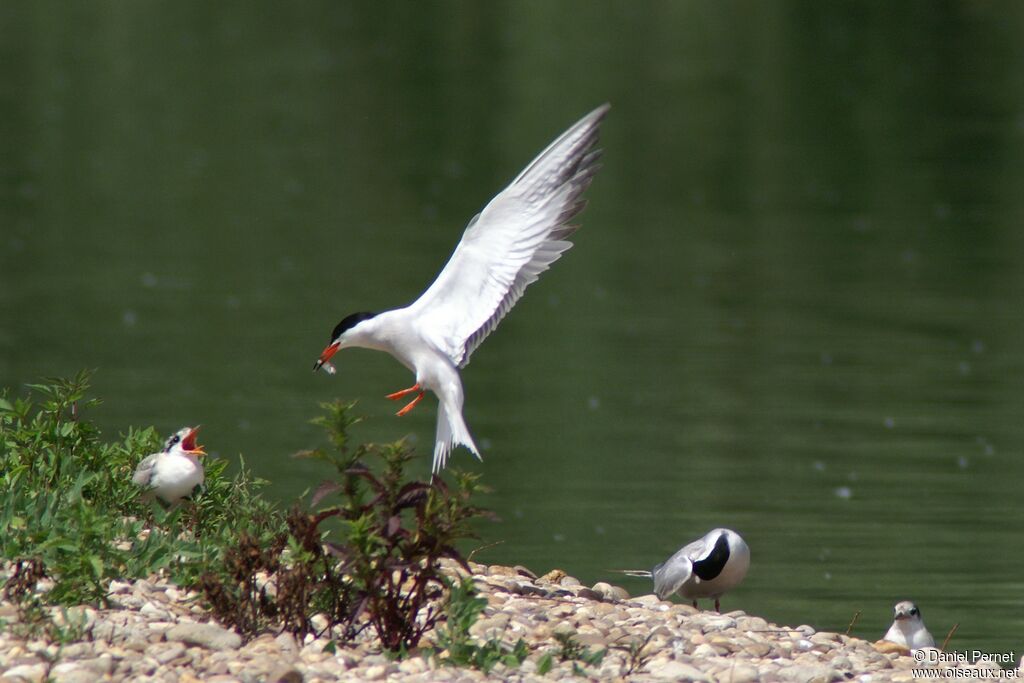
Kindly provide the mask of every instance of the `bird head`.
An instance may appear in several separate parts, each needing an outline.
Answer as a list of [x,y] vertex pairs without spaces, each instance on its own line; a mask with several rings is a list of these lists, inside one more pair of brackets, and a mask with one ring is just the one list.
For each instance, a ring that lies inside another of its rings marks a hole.
[[175,449],[186,454],[198,456],[206,454],[203,446],[196,444],[197,433],[200,427],[186,427],[179,430],[166,441],[165,448],[165,453]]
[[360,312],[346,316],[336,325],[331,334],[331,341],[324,349],[315,363],[313,368],[314,372],[327,364],[328,372],[333,373],[333,367],[328,363],[335,353],[346,346],[350,346],[354,336],[358,334],[360,325],[371,318],[375,317],[376,313]]
[[903,601],[896,604],[894,608],[894,618],[897,621],[912,620],[918,620],[922,617],[919,608],[912,601]]

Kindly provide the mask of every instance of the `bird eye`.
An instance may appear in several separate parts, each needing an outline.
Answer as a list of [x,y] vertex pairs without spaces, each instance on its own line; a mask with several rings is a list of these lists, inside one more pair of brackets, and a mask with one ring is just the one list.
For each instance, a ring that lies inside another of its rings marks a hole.
[[915,607],[910,610],[910,614],[915,616],[919,614],[919,610]]

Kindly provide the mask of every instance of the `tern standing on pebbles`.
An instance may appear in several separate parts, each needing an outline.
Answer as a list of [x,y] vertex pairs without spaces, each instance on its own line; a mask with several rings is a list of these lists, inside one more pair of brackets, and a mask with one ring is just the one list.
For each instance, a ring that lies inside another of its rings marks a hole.
[[416,375],[414,386],[386,396],[393,401],[415,393],[415,398],[397,413],[402,416],[412,409],[430,389],[439,399],[432,471],[437,473],[444,467],[451,449],[462,444],[480,460],[480,454],[462,416],[464,395],[459,370],[468,364],[471,354],[494,329],[532,283],[572,245],[569,238],[578,227],[568,224],[585,206],[582,196],[598,169],[599,150],[594,149],[600,124],[610,107],[604,104],[583,118],[554,141],[472,219],[444,269],[424,293],[409,306],[376,314],[363,312],[346,316],[332,331],[330,344],[323,350],[313,368],[335,373],[329,361],[341,348],[360,347],[388,352]]
[[919,608],[912,601],[901,601],[894,606],[894,621],[882,639],[901,645],[912,651],[924,648],[935,648],[935,642],[932,636],[925,626]]
[[187,495],[204,482],[204,468],[197,456],[207,455],[202,446],[196,445],[196,435],[199,427],[185,427],[174,434],[166,442],[163,451],[148,456],[139,463],[133,476],[133,483],[146,489],[142,497],[144,501],[150,501],[155,496],[168,505],[174,504]]
[[714,598],[715,611],[720,611],[720,599],[723,594],[739,585],[745,577],[750,563],[750,550],[743,538],[733,530],[717,527],[701,538],[686,545],[665,562],[655,566],[652,571],[634,570],[625,570],[626,575],[653,578],[655,592],[660,599],[666,599],[674,593],[692,601],[693,606],[697,607],[697,598]]

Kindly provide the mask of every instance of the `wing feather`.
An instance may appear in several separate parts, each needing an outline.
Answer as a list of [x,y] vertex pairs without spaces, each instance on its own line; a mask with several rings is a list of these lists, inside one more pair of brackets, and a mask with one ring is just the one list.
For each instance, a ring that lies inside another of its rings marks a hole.
[[680,552],[676,554],[667,561],[655,567],[652,572],[655,594],[663,600],[675,593],[692,577],[693,565],[689,558]]
[[579,227],[567,224],[586,206],[582,196],[599,168],[600,151],[595,149],[600,124],[610,107],[606,104],[587,115],[555,140],[470,222],[450,259],[433,284],[410,308],[421,322],[421,331],[460,368],[468,364],[471,354],[498,324],[533,282],[573,244],[568,240]]
[[153,470],[158,460],[162,453],[154,453],[144,458],[137,466],[133,475],[133,482],[138,486],[146,487],[150,485],[152,476]]

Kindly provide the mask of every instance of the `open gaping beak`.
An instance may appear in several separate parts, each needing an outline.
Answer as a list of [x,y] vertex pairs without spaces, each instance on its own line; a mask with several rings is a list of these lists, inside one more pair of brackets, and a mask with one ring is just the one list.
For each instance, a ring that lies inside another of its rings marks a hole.
[[319,358],[315,363],[313,368],[314,372],[318,371],[323,366],[327,363],[340,348],[339,342],[333,342],[324,349]]
[[181,445],[184,452],[197,456],[206,455],[206,453],[203,446],[196,444],[197,431],[201,428],[197,426],[190,429],[190,430],[183,440]]

